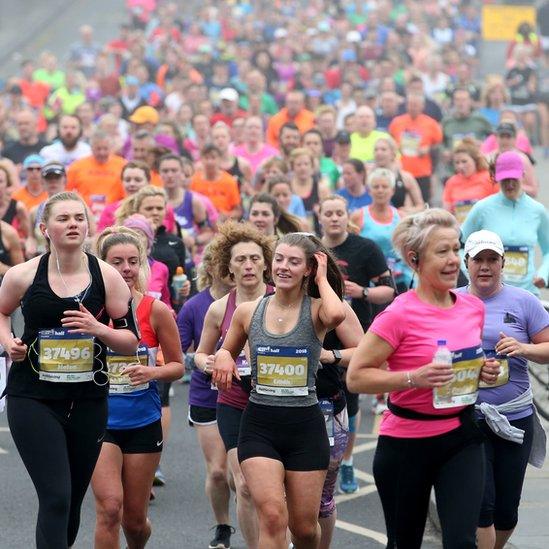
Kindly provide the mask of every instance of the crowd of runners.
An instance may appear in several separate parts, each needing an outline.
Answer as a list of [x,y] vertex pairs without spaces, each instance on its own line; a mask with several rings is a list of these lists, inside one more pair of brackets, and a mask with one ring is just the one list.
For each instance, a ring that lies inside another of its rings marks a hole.
[[[143,548],[153,533],[147,509],[166,480],[159,463],[163,446],[169,443],[171,382],[188,382],[188,421],[204,457],[205,489],[216,531],[203,547],[228,549],[236,527],[250,549],[324,549],[337,546],[335,494],[357,492],[352,453],[363,408],[382,416],[373,468],[386,525],[389,548],[420,549],[433,487],[445,548],[502,549],[516,526],[526,464],[543,465],[546,438],[533,403],[527,362],[549,363],[549,317],[538,297],[549,284],[549,217],[537,198],[541,184],[535,169],[536,158],[549,155],[549,1],[538,6],[537,24],[519,23],[500,72],[478,78],[481,37],[480,1],[381,0],[362,4],[350,1],[207,1],[198,6],[151,0],[126,0],[127,22],[107,44],[97,43],[90,25],[80,27],[80,38],[60,60],[51,51],[21,62],[20,73],[4,80],[0,102],[0,342],[8,358],[7,413],[10,431],[38,495],[37,548],[70,548],[77,538],[83,497],[91,484],[96,506],[95,549]],[[228,517],[235,500],[237,525]]]

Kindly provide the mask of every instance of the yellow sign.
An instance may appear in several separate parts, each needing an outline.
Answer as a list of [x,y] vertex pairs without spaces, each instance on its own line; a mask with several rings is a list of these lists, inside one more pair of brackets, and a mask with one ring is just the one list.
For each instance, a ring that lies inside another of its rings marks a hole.
[[489,41],[510,41],[514,39],[516,35],[518,26],[524,22],[529,22],[535,29],[536,25],[536,10],[534,6],[492,5],[485,5],[482,9],[482,39]]

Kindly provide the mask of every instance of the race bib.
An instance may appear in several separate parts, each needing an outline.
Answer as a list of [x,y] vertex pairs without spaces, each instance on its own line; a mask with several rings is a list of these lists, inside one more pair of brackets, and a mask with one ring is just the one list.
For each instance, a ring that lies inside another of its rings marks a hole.
[[483,365],[485,356],[482,348],[480,346],[460,350],[452,352],[452,366],[454,375],[452,381],[442,387],[433,388],[433,406],[438,409],[470,405],[476,402],[478,394],[480,372]]
[[239,375],[242,376],[251,376],[251,367],[247,359],[245,352],[241,350],[241,352],[237,359],[236,363]]
[[486,351],[485,353],[487,358],[495,358],[500,364],[500,370],[495,384],[488,384],[481,380],[479,380],[479,389],[492,388],[498,387],[507,384],[509,381],[509,361],[507,357],[495,354],[495,351]]
[[136,355],[121,355],[116,353],[109,348],[107,352],[107,358],[109,381],[109,394],[128,394],[149,388],[149,383],[132,386],[129,376],[122,373],[123,369],[129,366],[139,365],[146,366],[150,365],[148,348],[144,345],[139,345]]
[[307,380],[309,352],[307,348],[289,347],[259,346],[257,350],[257,382],[255,388],[258,394],[278,396],[308,396]]
[[106,195],[92,194],[90,197],[90,209],[92,213],[96,220],[98,220],[102,213],[106,205],[106,199],[107,199]]
[[505,254],[504,277],[505,281],[516,282],[521,281],[526,277],[528,270],[529,250],[528,246],[504,246]]
[[401,151],[403,156],[414,157],[418,157],[421,143],[421,135],[414,132],[406,131],[401,134]]
[[454,214],[457,220],[461,224],[459,225],[463,224],[469,212],[472,208],[476,201],[472,200],[465,200],[456,202],[454,208],[455,212]]
[[323,414],[325,421],[330,446],[334,446],[335,440],[335,430],[334,407],[331,401],[323,399],[319,401],[319,405]]
[[57,329],[39,331],[39,351],[38,355],[39,369],[39,379],[52,382],[84,382],[93,380],[94,350],[94,337],[80,333],[69,333],[67,329],[61,328]]

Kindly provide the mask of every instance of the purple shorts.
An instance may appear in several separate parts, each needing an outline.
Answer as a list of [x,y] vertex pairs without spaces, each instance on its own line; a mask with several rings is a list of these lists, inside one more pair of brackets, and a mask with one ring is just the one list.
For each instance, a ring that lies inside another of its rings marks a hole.
[[319,518],[328,518],[333,514],[336,506],[334,496],[340,464],[347,445],[349,435],[347,409],[346,406],[334,419],[334,445],[330,447],[330,461],[322,492],[321,502],[319,514]]

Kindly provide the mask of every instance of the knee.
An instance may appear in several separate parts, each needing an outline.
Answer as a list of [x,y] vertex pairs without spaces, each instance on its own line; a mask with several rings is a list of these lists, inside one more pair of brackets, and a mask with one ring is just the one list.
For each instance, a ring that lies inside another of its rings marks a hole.
[[107,526],[112,527],[120,524],[122,516],[122,499],[117,497],[110,497],[97,501],[97,517],[98,521]]
[[122,526],[125,532],[132,536],[136,536],[141,534],[147,527],[148,521],[147,517],[145,513],[128,512],[124,512],[122,519]]
[[292,535],[300,542],[313,542],[317,537],[319,533],[319,526],[317,520],[313,521],[301,521],[297,524],[291,528]]
[[285,506],[277,502],[269,502],[262,506],[258,510],[259,518],[263,529],[271,536],[286,530],[287,526]]
[[208,474],[209,480],[213,485],[220,486],[227,484],[227,478],[226,471],[221,468],[212,468]]

